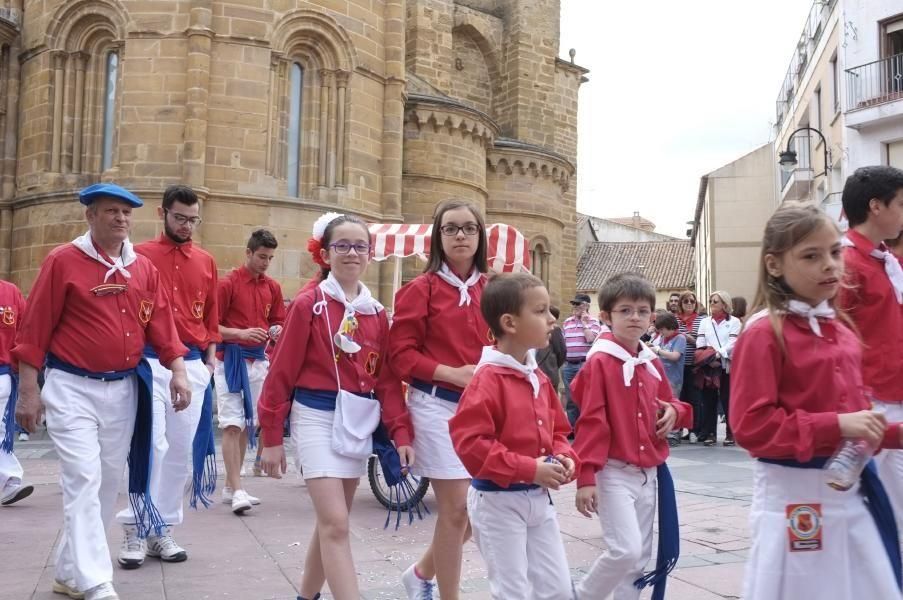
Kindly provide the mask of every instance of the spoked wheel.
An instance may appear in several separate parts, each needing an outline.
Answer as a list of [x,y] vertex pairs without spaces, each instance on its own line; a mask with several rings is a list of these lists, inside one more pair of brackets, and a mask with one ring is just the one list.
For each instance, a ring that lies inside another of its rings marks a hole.
[[402,504],[395,499],[390,500],[389,489],[384,478],[379,461],[376,456],[370,456],[368,463],[368,477],[371,490],[376,499],[385,507],[394,511],[406,511],[411,507],[417,505],[423,498],[429,488],[429,479],[425,477],[419,478],[409,473],[407,476],[415,490],[414,496]]

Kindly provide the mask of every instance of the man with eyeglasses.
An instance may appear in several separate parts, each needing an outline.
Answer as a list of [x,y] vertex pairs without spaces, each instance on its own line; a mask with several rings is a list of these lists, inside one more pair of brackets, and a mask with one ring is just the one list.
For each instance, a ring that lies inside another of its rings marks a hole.
[[[113,574],[104,528],[113,516],[120,483],[128,461],[129,503],[148,520],[139,520],[140,536],[160,534],[165,525],[154,507],[150,491],[153,420],[153,373],[143,354],[146,343],[152,347],[163,366],[171,370],[169,401],[176,412],[190,408],[192,397],[183,357],[188,351],[179,339],[165,287],[157,270],[148,258],[136,252],[128,239],[133,209],[144,204],[137,196],[116,184],[102,183],[83,189],[79,195],[89,228],[87,233],[51,251],[44,261],[32,288],[12,354],[21,374],[16,419],[29,433],[34,431],[43,403],[48,431],[59,459],[65,520],[56,555],[53,592],[89,600],[119,600],[112,584]],[[37,372],[46,364],[44,389],[38,389]]]
[[573,401],[571,396],[570,385],[585,362],[587,354],[595,339],[601,332],[603,327],[600,321],[589,314],[591,299],[587,294],[578,294],[569,302],[572,306],[572,315],[565,320],[562,327],[564,334],[567,351],[566,356],[566,361],[562,368],[562,376],[565,386],[566,410],[571,426],[574,426],[579,415],[579,409]]
[[219,428],[223,430],[222,451],[226,474],[222,498],[224,503],[229,504],[234,514],[240,515],[260,503],[259,499],[248,494],[242,487],[241,470],[247,446],[255,447],[255,438],[257,401],[270,365],[265,353],[268,341],[275,342],[281,333],[286,314],[281,287],[279,283],[265,274],[274,257],[278,243],[272,233],[263,228],[253,232],[247,244],[245,265],[232,271],[220,280],[218,286],[219,330],[223,341],[222,350],[218,349],[214,379],[218,409]]
[[[187,552],[173,540],[172,528],[182,523],[184,490],[189,475],[188,464],[194,464],[192,505],[199,499],[205,504],[215,485],[215,462],[212,456],[212,389],[208,391],[215,363],[216,345],[220,340],[217,304],[217,268],[213,256],[192,243],[192,235],[201,222],[198,197],[190,187],[175,184],[165,190],[157,215],[163,220],[163,231],[158,238],[135,246],[135,252],[150,259],[160,274],[160,282],[169,299],[178,336],[189,351],[184,357],[194,402],[185,410],[176,412],[166,392],[172,374],[162,366],[153,348],[145,347],[144,355],[152,367],[154,381],[154,419],[151,494],[162,519],[168,526],[158,535],[152,535],[146,540],[140,538],[134,512],[130,505],[116,515],[125,532],[117,561],[122,568],[133,569],[141,566],[147,554],[166,562],[181,562],[187,559]],[[192,451],[197,437],[198,448],[192,461]]]

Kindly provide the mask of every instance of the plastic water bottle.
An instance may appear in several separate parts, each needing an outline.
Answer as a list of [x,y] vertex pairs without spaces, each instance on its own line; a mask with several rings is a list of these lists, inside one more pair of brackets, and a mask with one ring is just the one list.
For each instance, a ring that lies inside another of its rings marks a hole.
[[[877,448],[864,439],[844,439],[834,454],[829,460],[824,467],[828,472],[829,478],[826,485],[840,491],[846,491],[853,487],[859,479],[864,468],[875,452]],[[873,411],[881,413],[885,412],[881,404],[873,406]]]

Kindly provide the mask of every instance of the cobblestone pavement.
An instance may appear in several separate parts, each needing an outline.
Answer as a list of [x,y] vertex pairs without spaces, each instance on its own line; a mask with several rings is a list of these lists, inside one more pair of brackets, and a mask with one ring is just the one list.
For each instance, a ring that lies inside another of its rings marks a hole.
[[[313,509],[302,480],[293,472],[282,480],[248,477],[245,487],[263,501],[243,517],[235,517],[224,504],[216,504],[210,510],[186,511],[186,523],[174,531],[177,541],[190,553],[188,562],[167,565],[149,557],[143,567],[135,571],[114,570],[115,584],[123,600],[295,599],[306,547],[314,524]],[[747,516],[751,496],[752,462],[741,449],[684,444],[674,450],[670,464],[678,491],[681,531],[681,559],[668,585],[668,600],[707,600],[739,598],[745,560],[749,547]],[[26,470],[26,478],[37,487],[34,495],[21,503],[0,510],[0,582],[0,600],[55,600],[62,597],[51,593],[53,553],[62,525],[61,496],[58,486],[58,468],[51,441],[39,433],[28,442],[17,442],[17,453]],[[364,599],[403,599],[399,575],[427,547],[435,518],[384,531],[385,514],[364,480],[357,495],[352,520],[352,546]],[[573,507],[574,485],[552,494],[560,515],[562,533],[574,578],[580,579],[603,548],[598,521],[584,518]],[[462,599],[489,599],[486,570],[475,544],[467,543],[463,556]],[[122,534],[115,524],[109,531],[109,543],[115,557]],[[431,492],[426,499],[429,508],[436,507]]]

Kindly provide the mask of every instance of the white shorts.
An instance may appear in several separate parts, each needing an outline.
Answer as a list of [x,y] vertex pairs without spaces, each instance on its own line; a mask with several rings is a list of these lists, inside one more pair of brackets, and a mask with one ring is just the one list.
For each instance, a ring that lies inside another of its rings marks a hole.
[[[219,428],[224,429],[231,425],[243,430],[245,426],[244,406],[241,392],[230,393],[226,380],[223,361],[217,359],[214,374],[214,383],[217,402],[218,420]],[[246,360],[252,398],[251,402],[253,413],[254,424],[257,425],[257,402],[261,392],[264,381],[268,372],[269,360]]]
[[413,446],[415,454],[415,460],[411,470],[416,476],[444,480],[471,479],[470,475],[456,454],[449,433],[448,420],[457,413],[457,403],[440,399],[411,387],[409,387],[408,407],[414,430]]
[[293,401],[290,416],[291,436],[295,446],[297,460],[303,472],[304,479],[325,478],[356,479],[365,476],[367,468],[367,460],[350,458],[340,455],[333,450],[331,445],[333,424],[335,412],[314,409]]

